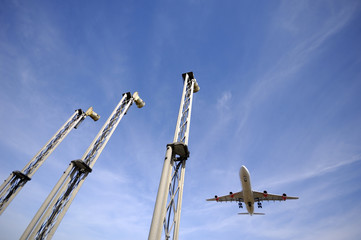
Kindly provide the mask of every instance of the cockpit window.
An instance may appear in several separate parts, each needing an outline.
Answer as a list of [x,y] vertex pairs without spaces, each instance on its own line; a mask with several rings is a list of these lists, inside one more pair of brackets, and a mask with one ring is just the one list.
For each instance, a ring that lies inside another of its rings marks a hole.
[[244,176],[244,182],[247,182],[247,177]]

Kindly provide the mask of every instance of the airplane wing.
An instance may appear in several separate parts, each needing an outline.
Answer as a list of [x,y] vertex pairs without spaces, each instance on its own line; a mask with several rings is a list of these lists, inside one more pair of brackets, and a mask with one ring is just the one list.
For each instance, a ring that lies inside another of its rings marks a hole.
[[255,201],[284,201],[288,199],[298,199],[298,197],[292,197],[285,195],[287,194],[279,195],[272,194],[261,192],[253,191],[253,196]]
[[226,202],[230,201],[230,202],[234,201],[239,202],[244,202],[243,199],[243,192],[241,191],[242,192],[232,193],[228,195],[222,196],[215,196],[215,198],[207,199],[207,201],[211,201],[224,202],[224,201]]

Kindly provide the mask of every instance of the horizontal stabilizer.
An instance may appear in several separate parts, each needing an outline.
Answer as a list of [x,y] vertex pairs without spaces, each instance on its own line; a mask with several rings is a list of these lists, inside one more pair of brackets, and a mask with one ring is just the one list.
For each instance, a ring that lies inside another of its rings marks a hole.
[[[250,215],[247,211],[246,213],[238,213],[238,215]],[[252,215],[265,215],[265,213],[253,213]]]

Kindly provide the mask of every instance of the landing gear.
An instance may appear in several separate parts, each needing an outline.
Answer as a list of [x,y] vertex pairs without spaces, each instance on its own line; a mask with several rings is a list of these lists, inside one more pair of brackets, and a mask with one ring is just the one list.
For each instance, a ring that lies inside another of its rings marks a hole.
[[258,208],[262,208],[262,203],[260,202],[257,203],[258,207]]
[[243,208],[242,202],[240,202],[238,203],[239,207],[239,208]]

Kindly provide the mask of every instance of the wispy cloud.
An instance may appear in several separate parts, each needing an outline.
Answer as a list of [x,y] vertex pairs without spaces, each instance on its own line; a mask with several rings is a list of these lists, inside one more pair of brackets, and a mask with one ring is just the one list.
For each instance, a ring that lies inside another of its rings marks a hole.
[[219,99],[218,97],[216,108],[220,111],[223,111],[223,109],[228,109],[231,107],[228,105],[232,104],[230,103],[232,96],[232,95],[230,91],[227,91],[223,93],[222,94]]
[[[321,23],[324,24],[315,23],[315,26],[310,28],[312,30],[303,35],[298,35],[294,45],[288,49],[280,53],[280,57],[276,59],[270,66],[264,66],[267,70],[260,74],[251,88],[242,100],[242,104],[238,106],[239,112],[242,113],[239,120],[238,132],[240,132],[244,126],[250,113],[255,105],[265,100],[269,96],[275,92],[280,90],[287,82],[295,81],[294,76],[306,65],[313,61],[316,56],[320,54],[320,50],[327,40],[342,30],[356,15],[359,4],[356,0],[349,5],[345,5],[330,18]],[[300,20],[293,16],[295,15],[304,14],[305,8],[295,9],[296,13],[290,10],[293,3],[289,2],[285,2],[280,8],[279,13],[272,24],[270,32],[272,32],[272,28],[277,28],[287,22],[287,26],[297,26]]]
[[287,173],[283,174],[283,176],[281,180],[271,180],[266,184],[273,186],[278,186],[287,184],[291,184],[293,182],[299,182],[314,178],[314,177],[321,176],[325,174],[337,171],[337,169],[341,168],[348,165],[361,161],[361,155],[360,154],[354,156],[349,159],[344,160],[340,160],[336,162],[326,162],[325,165],[309,166],[307,167],[307,171],[304,170],[304,171],[299,174],[291,174]]

